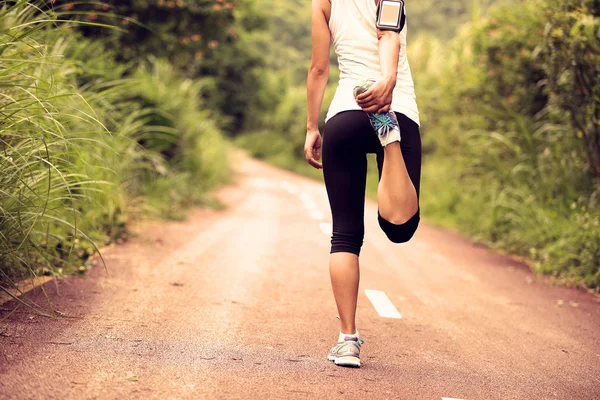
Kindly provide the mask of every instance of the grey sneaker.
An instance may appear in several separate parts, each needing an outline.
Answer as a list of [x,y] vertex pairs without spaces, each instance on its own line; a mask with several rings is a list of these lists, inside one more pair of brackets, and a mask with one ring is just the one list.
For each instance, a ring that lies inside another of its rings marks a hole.
[[360,368],[360,349],[365,340],[357,337],[350,337],[346,336],[342,342],[340,342],[332,348],[328,356],[328,360],[333,361],[337,366],[353,367]]

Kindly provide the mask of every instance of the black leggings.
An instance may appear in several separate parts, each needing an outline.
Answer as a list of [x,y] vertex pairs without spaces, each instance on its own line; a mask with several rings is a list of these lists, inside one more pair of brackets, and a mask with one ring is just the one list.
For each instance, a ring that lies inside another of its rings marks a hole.
[[[371,126],[366,113],[358,110],[340,112],[327,122],[324,130],[322,156],[324,177],[333,219],[333,233],[331,241],[331,253],[346,252],[359,255],[364,236],[364,212],[367,166],[367,153],[376,153],[379,176],[381,178],[384,155],[383,149],[375,132]],[[396,113],[401,131],[401,149],[409,176],[419,197],[421,165],[421,139],[418,125],[403,114]],[[411,239],[417,229],[420,219],[420,212],[418,212],[404,224],[395,225],[378,215],[379,225],[393,243],[403,243]]]

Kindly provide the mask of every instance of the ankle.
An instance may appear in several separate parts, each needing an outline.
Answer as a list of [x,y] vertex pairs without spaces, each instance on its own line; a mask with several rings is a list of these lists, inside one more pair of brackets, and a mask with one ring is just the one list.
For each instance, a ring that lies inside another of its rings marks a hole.
[[384,154],[393,153],[400,151],[401,151],[401,146],[400,141],[393,141],[383,146],[384,152]]
[[346,338],[358,338],[359,336],[359,334],[357,330],[356,331],[355,329],[353,334],[343,333],[343,331],[340,331],[338,338],[338,342],[342,342],[346,340]]
[[340,324],[340,334],[342,334],[350,336],[354,335],[357,331],[356,327],[354,324],[350,325]]

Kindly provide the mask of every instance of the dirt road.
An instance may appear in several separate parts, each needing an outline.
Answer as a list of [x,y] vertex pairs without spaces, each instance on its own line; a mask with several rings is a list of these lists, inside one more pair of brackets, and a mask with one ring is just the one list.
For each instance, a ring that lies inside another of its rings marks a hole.
[[[56,309],[76,317],[55,320],[29,314],[22,308],[9,315],[14,303],[0,305],[0,399],[334,399],[600,399],[600,304],[589,294],[552,286],[516,262],[476,247],[455,235],[424,224],[410,243],[397,246],[388,242],[376,223],[376,204],[367,203],[365,244],[362,252],[358,327],[364,339],[362,369],[340,369],[325,359],[337,336],[338,323],[328,275],[330,215],[323,185],[254,161],[241,159],[239,182],[220,191],[219,195],[229,206],[225,211],[196,211],[187,222],[148,223],[140,236],[105,252],[109,273],[98,266],[86,276],[44,285]],[[39,289],[28,296],[43,304],[43,295]],[[377,296],[393,303],[387,310]],[[403,318],[384,318],[379,313],[395,315]]]

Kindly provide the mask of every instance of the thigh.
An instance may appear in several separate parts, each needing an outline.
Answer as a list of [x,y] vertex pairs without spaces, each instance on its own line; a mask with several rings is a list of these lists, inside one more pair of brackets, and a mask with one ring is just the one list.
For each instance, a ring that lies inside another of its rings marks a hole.
[[[420,192],[421,167],[422,157],[421,139],[419,127],[414,121],[402,114],[396,112],[401,132],[401,149],[404,161],[410,178],[416,190],[418,197]],[[379,147],[377,154],[377,161],[379,172],[379,179],[381,175],[384,157],[383,148]]]
[[367,117],[363,111],[346,111],[338,114],[329,120],[325,127],[323,141],[323,173],[333,219],[333,228],[334,234],[364,234],[364,211],[367,164],[366,154],[364,141],[371,128]]

